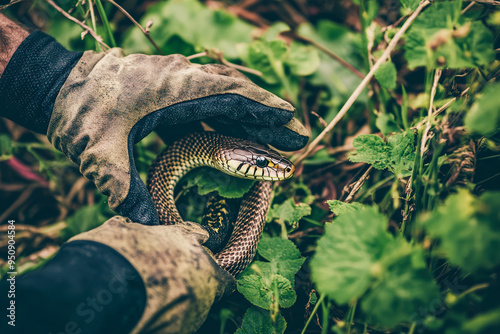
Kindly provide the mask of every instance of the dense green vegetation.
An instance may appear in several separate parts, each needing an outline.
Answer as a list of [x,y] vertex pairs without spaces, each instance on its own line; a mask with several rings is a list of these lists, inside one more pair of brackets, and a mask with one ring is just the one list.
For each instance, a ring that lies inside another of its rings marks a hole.
[[[64,1],[62,7],[97,32],[106,45],[122,47],[126,53],[168,54],[181,53],[200,63],[222,62],[240,67],[254,82],[295,104],[298,118],[311,130],[311,139],[323,138],[290,157],[298,164],[295,178],[275,185],[273,201],[256,259],[238,278],[238,292],[215,305],[200,332],[209,333],[495,333],[500,331],[500,200],[499,139],[500,117],[499,49],[500,17],[497,3],[461,1],[435,1],[429,4],[411,0],[390,1],[356,0],[352,2],[293,1],[213,2],[201,3],[195,0],[128,1],[123,5],[148,33],[148,37],[112,4],[102,0],[84,1]],[[32,170],[20,177],[5,163],[0,164],[3,188],[9,175],[20,184],[30,184],[30,194],[6,187],[3,208],[29,226],[17,240],[24,258],[18,271],[30,270],[43,263],[69,237],[99,225],[112,215],[104,200],[63,155],[53,150],[47,141],[9,123],[1,123],[0,158],[7,162],[13,155]],[[11,16],[38,22],[45,12],[44,28],[68,49],[102,51],[105,47],[46,3],[41,1],[29,5],[19,4],[6,9]],[[248,182],[224,182],[224,187],[205,170],[198,171],[184,181],[179,202],[215,190],[229,197],[239,197],[249,188]],[[154,133],[136,145],[136,162],[144,179],[149,165],[164,146]],[[375,75],[355,100],[348,99],[371,71]],[[192,205],[186,215],[196,221],[203,209]],[[45,187],[32,186],[35,178],[49,181]],[[340,121],[334,120],[347,102],[349,107]],[[336,124],[333,130],[320,134],[333,119]],[[389,42],[405,31],[396,45]]]

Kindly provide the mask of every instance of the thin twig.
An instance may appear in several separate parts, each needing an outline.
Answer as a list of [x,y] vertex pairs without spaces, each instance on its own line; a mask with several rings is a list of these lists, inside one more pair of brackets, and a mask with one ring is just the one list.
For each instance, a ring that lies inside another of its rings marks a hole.
[[112,0],[106,0],[115,6],[116,7],[140,29],[146,37],[154,46],[161,55],[163,55],[163,53],[159,46],[156,43],[152,38],[149,33],[149,32],[144,29],[126,10],[114,1]]
[[353,185],[353,187],[345,201],[343,202],[348,203],[352,200],[354,196],[368,178],[371,171],[372,171],[373,167],[374,166],[370,166],[357,182]]
[[201,57],[206,56],[214,60],[218,61],[224,65],[229,67],[234,68],[240,71],[249,73],[253,74],[257,76],[261,76],[264,75],[260,71],[243,66],[232,63],[228,61],[223,57],[223,53],[220,51],[213,49],[206,49],[204,52],[198,53],[187,57],[188,60]]
[[0,11],[2,11],[8,7],[15,4],[26,0],[11,0],[9,3],[4,5],[0,6]]
[[423,134],[422,139],[421,146],[420,155],[422,158],[426,150],[426,145],[428,138],[427,138],[432,125],[433,113],[433,107],[434,109],[433,103],[435,95],[439,81],[442,71],[441,69],[436,69],[435,71],[433,85],[431,90],[430,101],[428,112],[427,122],[426,127]]
[[193,55],[185,57],[189,60],[205,56],[208,56],[208,53],[206,52],[202,52],[200,53],[195,54]]
[[424,7],[425,7],[431,3],[427,0],[421,2],[415,11],[410,15],[408,19],[403,25],[400,30],[396,33],[383,54],[375,64],[347,101],[339,112],[326,128],[310,143],[304,153],[295,160],[296,165],[297,164],[309,156],[314,149],[325,136],[328,133],[332,130],[335,126],[345,115],[350,108],[373,77],[375,72],[380,66],[383,63],[388,59],[391,53],[403,35]]
[[461,15],[465,14],[468,10],[476,4],[475,0],[474,2],[473,0],[466,8],[461,11]]
[[101,37],[92,29],[72,16],[66,12],[61,8],[55,4],[52,0],[47,0],[45,1],[64,16],[77,24],[86,31],[102,46],[104,50],[111,49],[108,45],[104,43],[102,37]]
[[288,35],[296,39],[311,45],[324,53],[348,69],[361,79],[364,79],[365,76],[357,69],[352,65],[324,46],[311,39],[297,34],[292,32],[287,32],[283,35]]

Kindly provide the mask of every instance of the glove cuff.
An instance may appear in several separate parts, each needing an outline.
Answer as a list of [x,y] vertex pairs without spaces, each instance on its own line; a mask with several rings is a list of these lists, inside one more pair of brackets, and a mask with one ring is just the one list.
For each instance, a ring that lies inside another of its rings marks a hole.
[[46,134],[55,100],[61,88],[73,68],[84,53],[68,51],[52,37],[40,31],[34,31],[25,39],[14,53],[0,79],[0,115],[5,117],[33,131]]

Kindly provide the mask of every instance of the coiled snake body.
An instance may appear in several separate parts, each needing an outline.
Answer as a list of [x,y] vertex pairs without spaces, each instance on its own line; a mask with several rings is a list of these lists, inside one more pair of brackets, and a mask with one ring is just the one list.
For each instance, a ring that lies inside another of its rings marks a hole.
[[213,132],[191,133],[165,149],[153,162],[148,173],[148,188],[152,198],[155,203],[161,223],[170,225],[184,222],[175,206],[174,195],[175,184],[192,169],[203,166],[208,166],[237,177],[260,180],[265,182],[256,182],[246,194],[242,200],[233,231],[225,247],[215,255],[217,263],[223,268],[235,276],[247,267],[253,258],[256,250],[269,208],[272,185],[270,181],[287,179],[292,176],[295,168],[291,162],[278,153],[263,146],[251,142],[222,135]]

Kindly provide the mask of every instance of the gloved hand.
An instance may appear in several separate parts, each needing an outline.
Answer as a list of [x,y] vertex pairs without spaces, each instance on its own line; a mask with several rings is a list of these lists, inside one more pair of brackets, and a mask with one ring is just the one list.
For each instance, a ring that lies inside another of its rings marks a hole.
[[237,71],[220,65],[193,65],[182,55],[160,56],[149,56],[137,54],[123,57],[119,49],[114,49],[106,53],[86,52],[82,54],[67,51],[52,38],[41,32],[35,32],[26,38],[14,54],[0,79],[0,105],[4,116],[32,130],[47,134],[53,145],[80,166],[80,171],[95,184],[100,192],[109,196],[108,203],[111,208],[136,222],[153,225],[158,224],[158,217],[153,203],[134,166],[132,147],[159,125],[168,133],[188,132],[183,126],[202,119],[219,131],[234,136],[250,138],[283,150],[296,150],[302,148],[308,140],[308,133],[302,125],[294,119],[294,109],[289,103],[258,87]]
[[[122,216],[115,216],[96,229],[77,235],[64,244],[58,253],[42,268],[16,278],[16,329],[20,333],[136,333],[194,333],[205,320],[212,304],[233,291],[236,285],[235,279],[215,263],[210,252],[200,245],[208,238],[208,234],[196,223],[165,226],[149,226],[133,223]],[[7,291],[7,282],[1,282],[0,287]],[[0,298],[2,309],[7,294]],[[2,320],[0,331],[7,322]]]

